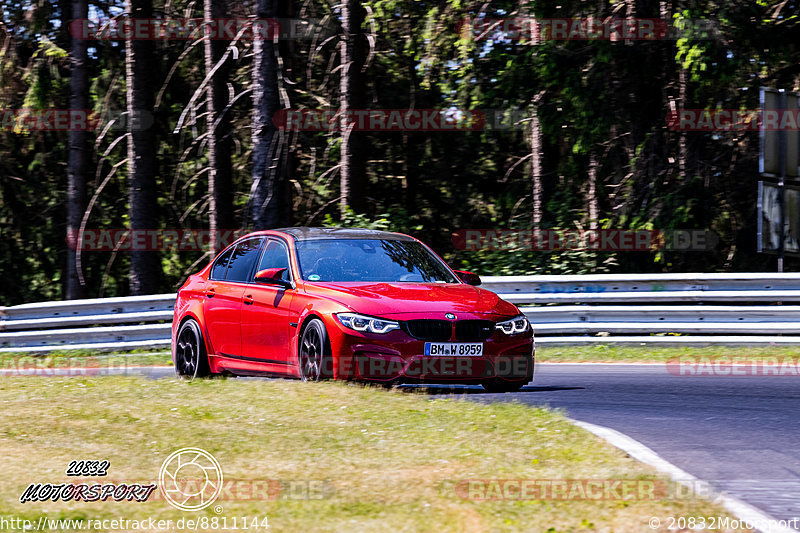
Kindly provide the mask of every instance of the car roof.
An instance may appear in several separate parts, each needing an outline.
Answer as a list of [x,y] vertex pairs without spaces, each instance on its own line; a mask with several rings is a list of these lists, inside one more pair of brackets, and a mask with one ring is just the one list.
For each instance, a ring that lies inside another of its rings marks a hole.
[[403,234],[391,232],[359,228],[310,227],[292,227],[272,230],[287,234],[299,241],[312,240],[337,239],[372,239],[389,240],[414,241],[412,237]]

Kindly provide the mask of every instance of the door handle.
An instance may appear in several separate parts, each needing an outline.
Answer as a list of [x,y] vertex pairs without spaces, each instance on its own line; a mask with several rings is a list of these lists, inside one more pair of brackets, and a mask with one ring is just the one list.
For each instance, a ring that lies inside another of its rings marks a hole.
[[215,289],[211,288],[206,291],[206,295],[209,299],[210,298],[214,297],[215,293]]
[[249,305],[253,304],[254,302],[252,295],[247,295],[243,297],[243,300],[244,304]]

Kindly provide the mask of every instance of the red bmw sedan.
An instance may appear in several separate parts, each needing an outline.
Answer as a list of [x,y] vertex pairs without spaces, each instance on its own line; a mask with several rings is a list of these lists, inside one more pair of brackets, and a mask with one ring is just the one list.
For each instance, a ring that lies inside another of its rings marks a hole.
[[201,377],[216,374],[285,376],[314,381],[327,378],[373,381],[388,383],[415,382],[480,384],[491,392],[517,391],[533,379],[534,345],[532,326],[518,308],[491,292],[477,287],[481,281],[476,274],[453,270],[427,246],[412,237],[397,233],[360,229],[300,227],[256,232],[242,237],[217,256],[207,267],[190,277],[178,292],[172,329],[172,356],[178,376]]

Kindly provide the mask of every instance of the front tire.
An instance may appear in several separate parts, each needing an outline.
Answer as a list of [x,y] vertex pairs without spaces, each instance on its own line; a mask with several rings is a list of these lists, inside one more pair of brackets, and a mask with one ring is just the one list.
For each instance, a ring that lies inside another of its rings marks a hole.
[[[483,388],[488,392],[493,393],[502,393],[517,392],[524,386],[533,381],[534,377],[534,360],[532,356],[525,359],[525,371],[521,372],[518,365],[521,360],[516,358],[512,360],[496,361],[497,376],[482,383]],[[503,370],[506,366],[508,370]]]
[[189,319],[181,325],[176,336],[175,349],[175,370],[177,375],[182,378],[190,379],[206,377],[211,374],[205,344],[200,327],[195,320]]
[[328,367],[332,361],[331,354],[330,340],[323,322],[315,317],[308,322],[302,332],[298,346],[298,361],[300,377],[303,381],[319,381],[330,377],[331,371]]

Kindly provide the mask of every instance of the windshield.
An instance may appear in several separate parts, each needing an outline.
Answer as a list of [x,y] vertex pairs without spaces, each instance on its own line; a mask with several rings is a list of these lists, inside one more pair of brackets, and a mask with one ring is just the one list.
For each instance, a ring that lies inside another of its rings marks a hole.
[[296,245],[302,279],[309,281],[363,282],[458,283],[458,281],[443,263],[419,242],[411,241],[366,239],[326,239],[301,241]]

